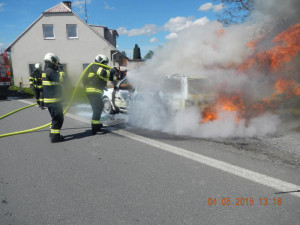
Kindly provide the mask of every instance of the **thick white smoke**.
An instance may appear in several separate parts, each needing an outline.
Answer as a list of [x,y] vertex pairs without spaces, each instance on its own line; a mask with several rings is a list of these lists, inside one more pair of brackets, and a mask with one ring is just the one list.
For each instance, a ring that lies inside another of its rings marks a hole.
[[[146,94],[150,91],[156,92],[158,87],[158,81],[161,76],[176,74],[203,76],[207,76],[214,84],[224,92],[229,93],[234,93],[241,90],[248,96],[250,102],[254,101],[270,94],[271,88],[268,84],[269,76],[258,76],[260,71],[253,71],[251,76],[238,72],[236,68],[250,56],[253,52],[246,45],[255,38],[257,26],[263,24],[263,20],[269,22],[278,16],[282,16],[282,11],[277,9],[282,9],[285,13],[289,11],[296,1],[292,0],[284,1],[275,0],[277,1],[257,1],[256,5],[260,8],[252,14],[259,18],[259,23],[252,16],[251,23],[232,26],[224,28],[219,22],[210,22],[204,25],[196,25],[192,27],[181,31],[176,39],[172,39],[162,48],[156,51],[154,57],[143,67],[128,73],[128,79],[134,86],[138,85],[144,87],[138,89],[143,96],[143,101],[136,101],[131,104],[128,122],[132,125],[140,127],[183,135],[198,137],[245,137],[262,136],[275,133],[280,122],[279,116],[271,114],[267,112],[256,117],[252,117],[248,120],[243,119],[237,122],[236,117],[237,112],[232,112],[220,111],[217,120],[201,123],[201,113],[197,107],[191,108],[171,114],[168,111],[165,104],[159,101],[152,94]],[[274,12],[275,7],[278,13]],[[295,14],[295,9],[291,12]]]

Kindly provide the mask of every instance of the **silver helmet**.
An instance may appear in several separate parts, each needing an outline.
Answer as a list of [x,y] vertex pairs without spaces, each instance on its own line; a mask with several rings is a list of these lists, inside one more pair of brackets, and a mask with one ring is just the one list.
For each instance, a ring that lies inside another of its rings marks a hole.
[[95,57],[95,62],[107,65],[109,62],[109,60],[107,56],[100,54]]
[[44,61],[47,62],[51,63],[57,66],[58,64],[59,66],[59,61],[60,61],[59,59],[55,54],[51,53],[47,53],[44,58]]

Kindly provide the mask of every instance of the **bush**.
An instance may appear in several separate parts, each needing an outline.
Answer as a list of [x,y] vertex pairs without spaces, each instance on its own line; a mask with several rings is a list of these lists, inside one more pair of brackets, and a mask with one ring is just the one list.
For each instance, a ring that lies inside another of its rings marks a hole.
[[24,87],[26,88],[22,88],[15,86],[10,86],[8,90],[11,91],[13,91],[24,92],[33,96],[35,95],[35,92],[30,88]]

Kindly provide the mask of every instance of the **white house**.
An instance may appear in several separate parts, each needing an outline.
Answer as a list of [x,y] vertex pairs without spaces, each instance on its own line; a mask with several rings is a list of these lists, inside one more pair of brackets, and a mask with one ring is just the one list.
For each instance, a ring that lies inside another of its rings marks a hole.
[[116,48],[116,39],[118,35],[117,31],[103,26],[90,25],[85,22],[72,11],[71,5],[71,1],[65,1],[47,10],[24,31],[12,44],[7,47],[5,51],[11,55],[13,72],[15,85],[19,85],[21,81],[23,86],[29,86],[29,76],[33,68],[35,63],[42,63],[46,52],[55,53],[60,59],[63,69],[73,82],[79,77],[85,67],[92,62],[97,54],[105,54],[110,60],[109,66],[126,66],[128,60],[126,56],[119,52]]

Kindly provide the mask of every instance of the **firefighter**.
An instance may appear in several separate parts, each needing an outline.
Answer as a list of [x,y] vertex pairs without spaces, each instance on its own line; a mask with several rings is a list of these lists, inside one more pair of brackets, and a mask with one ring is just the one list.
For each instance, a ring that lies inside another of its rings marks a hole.
[[59,66],[59,58],[55,54],[51,53],[47,53],[44,58],[45,66],[42,75],[42,80],[44,99],[44,105],[47,107],[52,119],[52,123],[50,129],[50,140],[52,143],[64,141],[64,137],[60,134],[60,130],[63,124],[64,118],[63,112],[63,108],[61,103],[62,99],[62,87],[63,77],[59,74],[58,70]]
[[[98,65],[94,64],[89,69],[84,77],[82,81],[85,88],[86,94],[90,102],[92,109],[93,113],[91,122],[92,134],[94,135],[98,132],[100,132],[103,125],[100,121],[102,111],[104,106],[102,97],[103,91],[106,87],[108,81],[116,81],[119,70],[115,67],[110,70],[102,67]],[[109,60],[107,56],[100,54],[95,57],[95,62],[106,65],[108,64]]]
[[35,68],[30,77],[30,84],[31,88],[35,91],[35,96],[37,103],[41,109],[44,109],[43,96],[43,92],[42,94],[43,89],[42,82],[42,66],[40,63],[36,63],[35,66]]

